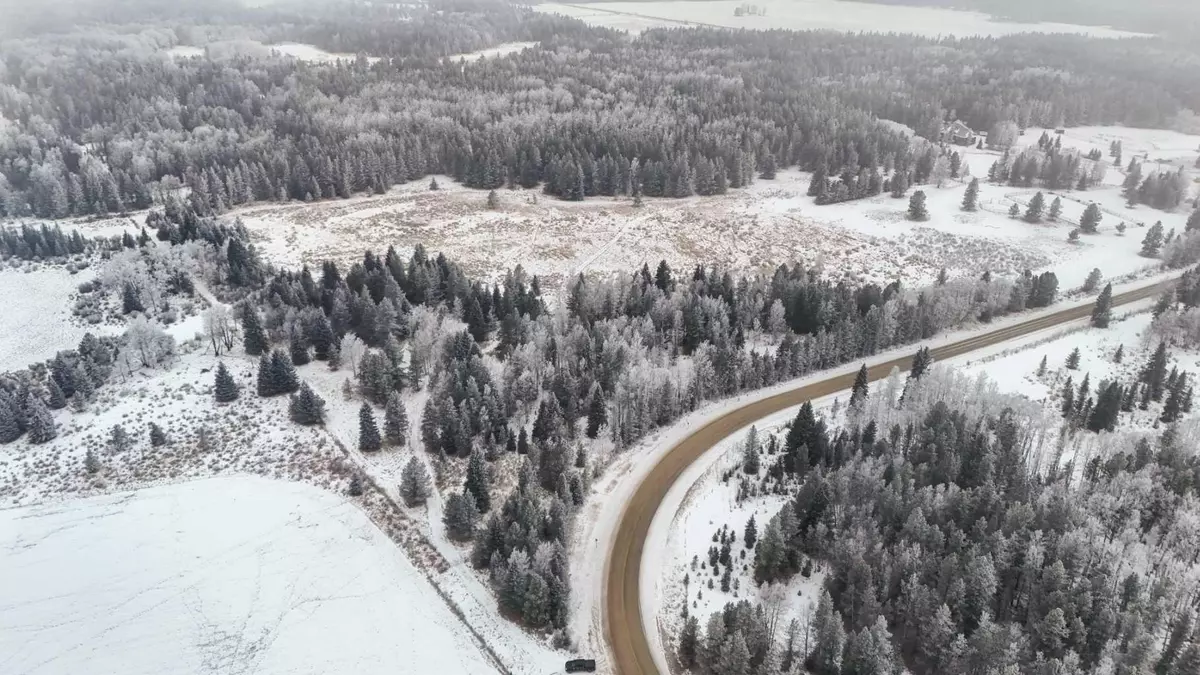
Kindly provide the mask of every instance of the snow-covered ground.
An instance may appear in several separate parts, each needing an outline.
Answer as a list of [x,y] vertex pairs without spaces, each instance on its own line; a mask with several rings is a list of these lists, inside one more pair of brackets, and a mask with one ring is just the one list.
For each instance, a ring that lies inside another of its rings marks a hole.
[[0,527],[7,551],[0,559],[0,574],[6,590],[0,604],[0,660],[4,672],[44,675],[90,673],[159,674],[178,673],[362,673],[498,673],[418,571],[361,510],[337,495],[308,485],[248,476],[230,476],[102,496],[61,504],[0,511]]
[[[347,53],[332,53],[312,45],[297,43],[264,44],[254,40],[223,40],[211,43],[203,47],[184,45],[176,46],[166,50],[167,54],[174,58],[210,57],[219,58],[243,54],[263,56],[272,53],[312,63],[333,63],[339,61],[355,61],[358,55]],[[368,63],[376,63],[380,57],[366,56]]]
[[[239,210],[231,215],[240,216],[269,260],[292,267],[329,258],[349,263],[360,260],[363,246],[380,251],[395,243],[404,255],[417,241],[460,262],[475,276],[496,280],[517,263],[543,278],[544,287],[553,287],[581,271],[604,273],[633,270],[666,259],[676,270],[717,264],[749,272],[792,262],[823,266],[827,274],[886,282],[899,278],[911,286],[931,282],[943,267],[952,275],[977,275],[987,268],[997,275],[1012,275],[1028,269],[1056,271],[1063,288],[1078,287],[1091,269],[1098,266],[1107,277],[1119,277],[1155,263],[1137,255],[1143,234],[1139,227],[1162,219],[1165,228],[1182,232],[1188,210],[1166,213],[1143,207],[1127,210],[1118,189],[1124,175],[1110,167],[1103,187],[1063,193],[1063,219],[1034,225],[1007,217],[1011,203],[1026,204],[1037,190],[983,183],[979,212],[965,213],[959,209],[966,184],[952,180],[942,188],[926,186],[931,220],[916,224],[905,219],[908,201],[887,196],[818,207],[806,193],[812,175],[793,170],[721,196],[646,200],[642,208],[634,208],[629,199],[596,197],[578,203],[550,199],[536,190],[499,190],[500,208],[488,210],[485,192],[463,188],[444,176],[437,179],[442,189],[430,192],[427,179],[396,187],[384,195],[314,203],[263,204]],[[1063,146],[1108,151],[1109,140],[1122,140],[1126,159],[1144,153],[1175,165],[1193,166],[1200,147],[1200,136],[1118,127],[1092,127],[1069,130]],[[1071,245],[1066,238],[1089,201],[1095,200],[1105,210],[1099,233]],[[985,176],[999,152],[958,148],[973,176]],[[1020,141],[1024,145],[1036,143],[1043,130],[1031,128]],[[1130,228],[1120,237],[1113,228],[1122,221]]]
[[96,272],[89,268],[72,275],[65,266],[27,265],[21,268],[0,267],[0,295],[4,296],[5,317],[0,323],[0,370],[20,369],[53,357],[58,351],[76,348],[81,338],[89,331],[99,336],[113,331],[109,326],[90,326],[72,315],[72,297],[79,285],[94,278]]
[[512,42],[510,43],[505,43],[489,48],[467,53],[456,54],[445,57],[445,60],[449,62],[469,61],[475,61],[483,59],[497,58],[520,52],[526,49],[534,47],[539,43],[535,42]]
[[[1138,34],[1108,28],[1056,23],[1023,23],[993,20],[989,15],[970,11],[874,4],[833,0],[756,0],[748,3],[741,0],[669,0],[661,2],[600,2],[581,4],[542,3],[532,6],[539,11],[562,14],[595,25],[633,32],[683,25],[699,25],[766,30],[782,29],[801,30],[832,30],[850,32],[900,32],[934,37],[948,35],[965,36],[996,36],[1025,32],[1084,34],[1104,38],[1130,37]],[[766,11],[763,15],[735,16],[735,10],[746,5],[753,5]]]

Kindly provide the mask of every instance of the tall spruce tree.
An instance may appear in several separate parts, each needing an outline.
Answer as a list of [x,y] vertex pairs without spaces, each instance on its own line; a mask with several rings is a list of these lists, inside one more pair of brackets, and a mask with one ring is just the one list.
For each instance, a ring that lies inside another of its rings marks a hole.
[[926,204],[926,196],[924,191],[918,190],[911,196],[907,213],[907,218],[912,221],[925,221],[929,219],[929,215]]
[[491,506],[490,492],[491,486],[490,472],[482,451],[477,448],[471,454],[468,463],[467,471],[464,483],[464,492],[473,496],[474,502],[480,513],[485,513],[489,511]]
[[1100,328],[1106,328],[1110,325],[1112,317],[1113,292],[1111,282],[1106,285],[1097,298],[1091,317],[1091,322],[1092,326]]
[[57,427],[50,412],[40,398],[30,393],[26,399],[25,412],[30,443],[41,444],[49,441],[56,437],[58,432]]
[[385,408],[384,423],[384,434],[387,441],[390,445],[401,447],[406,445],[409,428],[409,423],[406,411],[400,394],[394,391],[389,394]]
[[867,400],[869,393],[869,377],[867,368],[865,362],[861,367],[857,374],[851,390],[850,405],[856,407]]
[[318,395],[305,383],[299,389],[298,393],[292,395],[289,400],[289,416],[295,422],[302,425],[320,425],[324,424],[325,400]]
[[1162,223],[1158,222],[1149,229],[1146,235],[1143,239],[1140,255],[1144,257],[1155,258],[1159,256],[1160,250],[1164,242],[1164,233]]
[[1043,192],[1037,192],[1028,205],[1024,215],[1024,220],[1029,223],[1038,223],[1042,221],[1045,205],[1045,198]]
[[978,203],[980,187],[978,178],[973,178],[966,189],[961,206],[961,210],[968,212],[975,212],[978,208]]
[[358,446],[360,451],[367,452],[372,452],[380,450],[381,446],[381,437],[374,416],[372,409],[368,403],[364,402],[360,408],[359,415],[359,439]]
[[400,495],[407,506],[412,507],[424,505],[431,493],[431,486],[429,477],[423,463],[416,457],[411,457],[402,470],[399,488]]
[[1086,207],[1080,221],[1079,228],[1081,232],[1089,234],[1095,234],[1103,217],[1098,205],[1093,202]]
[[600,430],[607,422],[607,408],[603,390],[598,384],[594,384],[592,389],[585,432],[588,438],[595,439],[598,435]]
[[252,305],[248,303],[242,306],[242,323],[243,345],[246,354],[256,356],[264,354],[269,348],[266,336],[257,312]]
[[238,387],[234,379],[222,361],[218,366],[215,376],[214,396],[216,401],[221,403],[225,403],[233,401],[237,399],[239,394]]

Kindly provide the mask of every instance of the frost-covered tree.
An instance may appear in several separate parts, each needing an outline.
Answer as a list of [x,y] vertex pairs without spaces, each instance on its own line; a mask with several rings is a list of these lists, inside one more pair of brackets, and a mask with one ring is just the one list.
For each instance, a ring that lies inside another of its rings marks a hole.
[[175,340],[156,325],[152,323],[144,316],[138,316],[130,324],[123,337],[124,348],[121,352],[126,369],[131,372],[141,367],[153,368],[165,365],[175,354]]
[[978,178],[973,178],[965,191],[961,206],[961,210],[968,212],[975,212],[978,208],[978,203],[980,187]]
[[907,213],[907,219],[914,221],[928,221],[929,215],[926,204],[926,196],[924,191],[918,190],[911,196]]
[[1091,317],[1091,323],[1094,327],[1103,328],[1107,328],[1112,320],[1112,310],[1113,298],[1112,283],[1106,285],[1097,298]]
[[486,514],[491,508],[491,479],[490,472],[482,451],[477,448],[470,454],[464,485],[464,492],[471,495],[478,511]]
[[303,425],[320,425],[324,423],[325,401],[310,388],[306,382],[300,386],[298,392],[289,398],[289,415],[293,422]]
[[359,413],[359,437],[358,446],[360,451],[369,452],[378,451],[381,447],[381,437],[370,405],[364,402],[360,408]]
[[431,486],[429,477],[423,463],[417,457],[411,457],[402,470],[399,487],[400,494],[406,505],[412,507],[424,505],[431,493]]
[[256,356],[263,354],[268,351],[269,345],[266,335],[256,309],[248,303],[243,305],[241,310],[243,345],[245,353],[249,355]]
[[233,377],[228,370],[223,362],[219,362],[215,376],[214,395],[216,402],[225,403],[233,401],[237,399],[239,394],[238,387]]
[[152,447],[162,447],[168,444],[169,440],[164,430],[155,422],[149,422],[149,440]]
[[1164,242],[1164,232],[1161,222],[1156,222],[1148,231],[1142,242],[1142,246],[1140,252],[1140,256],[1152,258],[1158,257],[1162,246]]
[[1086,207],[1080,221],[1079,228],[1083,233],[1092,234],[1096,233],[1099,225],[1104,217],[1097,204],[1093,202]]
[[384,435],[389,444],[398,447],[402,447],[406,445],[409,428],[409,423],[403,400],[398,392],[393,391],[389,394],[385,408],[384,423]]
[[474,538],[476,525],[479,517],[479,511],[476,505],[474,497],[470,492],[465,491],[461,493],[453,493],[446,499],[443,517],[443,523],[449,536],[453,539],[459,541],[469,541]]
[[237,340],[237,326],[232,314],[227,306],[218,304],[211,307],[203,314],[203,320],[206,333],[215,356],[219,356],[224,352],[232,350]]
[[36,444],[41,444],[49,441],[56,437],[58,432],[57,427],[50,412],[40,398],[31,393],[27,397],[24,411],[28,430],[29,442]]

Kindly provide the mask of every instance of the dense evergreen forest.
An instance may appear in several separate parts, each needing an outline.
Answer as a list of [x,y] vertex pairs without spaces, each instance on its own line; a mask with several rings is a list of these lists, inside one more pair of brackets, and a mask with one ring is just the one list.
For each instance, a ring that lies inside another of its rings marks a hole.
[[[656,30],[634,37],[493,2],[447,2],[398,21],[380,21],[376,5],[349,5],[339,20],[282,23],[215,7],[189,14],[184,5],[162,18],[147,13],[143,28],[89,27],[65,22],[60,31],[0,44],[0,216],[59,217],[145,208],[185,185],[199,214],[215,213],[251,201],[337,198],[443,172],[472,187],[537,186],[564,200],[606,195],[677,197],[724,192],[786,166],[849,175],[913,173],[922,157],[903,135],[875,121],[876,116],[907,124],[923,136],[936,139],[944,119],[957,116],[981,131],[1009,121],[1019,125],[1124,124],[1162,128],[1183,108],[1200,109],[1200,57],[1158,40],[1099,41],[1073,37],[1025,35],[999,39],[931,40],[916,37],[696,29]],[[327,66],[249,54],[174,60],[163,49],[222,37],[305,40],[329,49],[386,57]],[[540,47],[504,58],[464,64],[439,61],[448,51],[489,46],[508,40],[537,40]]]

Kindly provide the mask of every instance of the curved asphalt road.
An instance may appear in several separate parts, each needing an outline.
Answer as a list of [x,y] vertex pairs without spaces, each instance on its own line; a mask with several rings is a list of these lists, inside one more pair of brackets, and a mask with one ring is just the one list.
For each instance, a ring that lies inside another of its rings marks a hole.
[[[659,675],[646,633],[658,628],[642,624],[640,575],[643,551],[652,519],[670,488],[688,466],[714,445],[741,428],[778,411],[851,388],[856,372],[849,372],[750,403],[714,419],[672,448],[651,471],[632,496],[623,513],[607,563],[604,617],[606,640],[611,649],[616,672],[622,675]],[[944,360],[1058,325],[1090,316],[1093,304],[1085,304],[1005,327],[930,350],[935,360]],[[1114,295],[1114,307],[1158,296],[1170,282],[1164,282]],[[894,366],[906,371],[911,364],[911,354],[869,367],[868,371],[871,381],[887,377]]]

